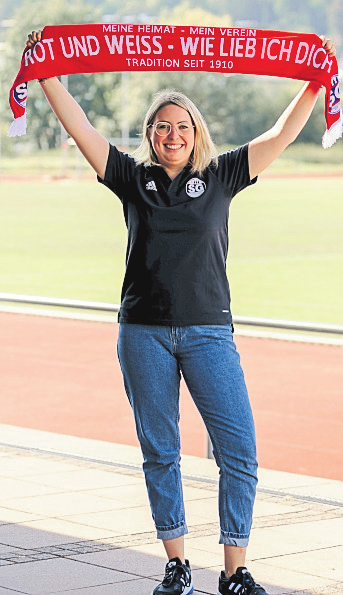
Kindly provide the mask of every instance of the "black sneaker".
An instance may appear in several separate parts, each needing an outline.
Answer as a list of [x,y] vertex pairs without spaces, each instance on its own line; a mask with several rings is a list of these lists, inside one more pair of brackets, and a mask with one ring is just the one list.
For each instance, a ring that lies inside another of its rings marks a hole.
[[178,557],[172,559],[167,563],[165,571],[165,576],[161,584],[156,587],[151,595],[188,595],[193,593],[193,585],[191,576],[191,572],[188,560],[187,559],[183,565]]
[[218,595],[268,595],[264,588],[260,585],[256,583],[251,575],[245,567],[239,567],[236,571],[230,578],[226,578],[224,571],[222,571],[219,580]]

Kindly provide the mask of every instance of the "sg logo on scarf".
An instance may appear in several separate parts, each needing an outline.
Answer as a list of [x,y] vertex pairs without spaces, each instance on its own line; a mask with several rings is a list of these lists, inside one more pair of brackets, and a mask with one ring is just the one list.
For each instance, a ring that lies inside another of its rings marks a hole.
[[25,108],[26,107],[27,95],[28,83],[26,82],[21,84],[14,88],[13,93],[13,97],[17,104],[18,103],[21,107]]
[[330,101],[329,112],[332,116],[340,111],[340,101],[339,82],[339,78],[338,74],[332,76],[331,80]]
[[187,182],[186,187],[186,194],[192,198],[195,198],[200,196],[204,193],[206,189],[206,185],[203,181],[198,178],[192,178]]

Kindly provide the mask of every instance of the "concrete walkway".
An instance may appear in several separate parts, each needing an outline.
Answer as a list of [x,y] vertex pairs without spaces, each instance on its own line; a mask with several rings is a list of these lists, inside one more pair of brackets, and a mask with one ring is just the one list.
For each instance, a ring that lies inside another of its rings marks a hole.
[[[0,429],[0,595],[46,595],[54,593],[73,595],[149,595],[164,574],[165,559],[161,543],[156,540],[141,469],[141,456],[138,448],[2,425]],[[270,595],[343,595],[343,482],[328,480],[261,469],[258,495],[255,508],[254,525],[248,553],[248,566],[256,581],[264,585]],[[186,538],[186,552],[192,566],[195,593],[217,594],[218,573],[222,568],[222,550],[218,543],[217,497],[217,471],[214,461],[184,455],[183,460],[184,488],[189,534]]]

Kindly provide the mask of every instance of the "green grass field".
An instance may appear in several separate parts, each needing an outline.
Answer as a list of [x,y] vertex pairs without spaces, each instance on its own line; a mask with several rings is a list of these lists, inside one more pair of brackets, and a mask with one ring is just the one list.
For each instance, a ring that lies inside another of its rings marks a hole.
[[343,324],[343,178],[291,178],[261,179],[256,186],[247,190],[236,198],[232,204],[230,229],[231,248],[228,269],[232,292],[234,313],[240,314]]
[[[236,197],[232,204],[230,219],[230,251],[228,269],[232,292],[233,314],[304,320],[343,324],[343,177],[306,177],[284,178],[262,177],[259,182]],[[4,292],[112,302],[119,302],[121,283],[124,271],[126,232],[120,202],[105,188],[90,180],[30,181],[4,181],[0,181],[0,209],[1,223],[0,246],[0,291]]]

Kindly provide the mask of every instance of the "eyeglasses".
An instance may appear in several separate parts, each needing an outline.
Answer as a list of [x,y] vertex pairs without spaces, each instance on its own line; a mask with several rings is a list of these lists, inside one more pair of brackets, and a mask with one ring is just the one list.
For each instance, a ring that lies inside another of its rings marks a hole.
[[[155,123],[148,126],[148,128],[153,128],[158,135],[162,137],[168,136],[171,132],[172,126],[169,122],[160,121]],[[177,130],[178,134],[181,136],[186,136],[192,133],[195,126],[187,122],[180,122],[174,126]]]

